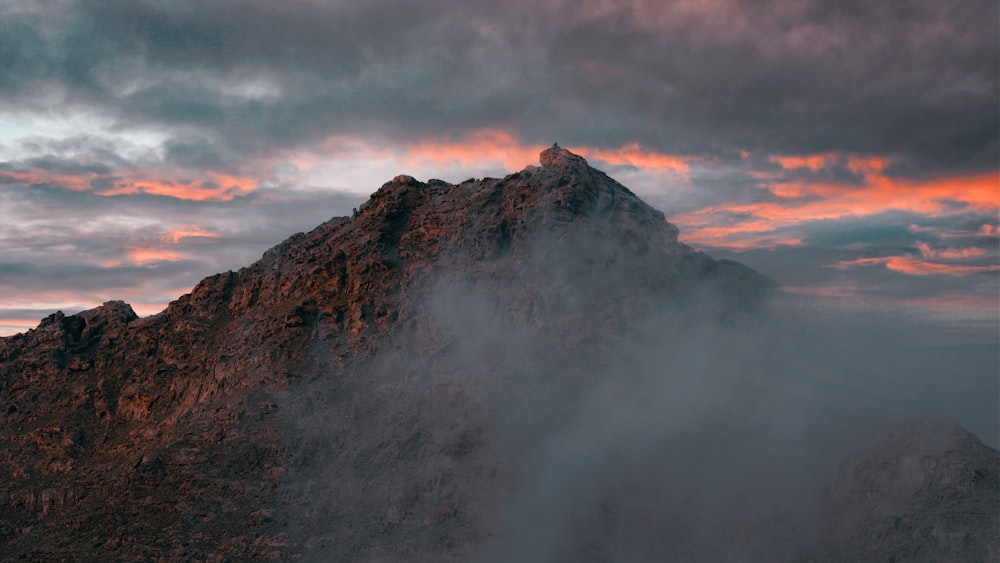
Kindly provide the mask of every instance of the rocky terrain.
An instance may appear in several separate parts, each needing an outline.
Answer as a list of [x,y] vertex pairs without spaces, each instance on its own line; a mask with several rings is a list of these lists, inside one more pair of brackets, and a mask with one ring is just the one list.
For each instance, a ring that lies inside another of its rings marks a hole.
[[837,478],[828,491],[821,545],[815,556],[819,560],[919,561],[932,562],[997,561],[1000,555],[1000,453],[982,444],[976,436],[944,420],[921,419],[889,431],[844,463]]
[[[997,558],[998,454],[959,428],[903,430],[851,461],[827,489],[821,509],[762,499],[810,497],[813,486],[770,477],[777,463],[794,470],[826,465],[827,457],[789,455],[794,447],[775,438],[773,420],[734,406],[736,398],[766,398],[771,376],[749,374],[737,334],[752,330],[774,283],[741,264],[713,259],[682,244],[664,216],[580,157],[556,146],[541,153],[541,163],[501,179],[471,180],[458,184],[400,176],[383,186],[352,217],[335,218],[307,233],[294,235],[247,268],[209,277],[158,315],[139,319],[126,303],[112,302],[74,316],[49,316],[34,330],[0,340],[0,560],[579,561],[650,560],[860,560],[972,560]],[[704,341],[735,343],[724,354],[691,352]],[[708,481],[735,461],[743,478]]]

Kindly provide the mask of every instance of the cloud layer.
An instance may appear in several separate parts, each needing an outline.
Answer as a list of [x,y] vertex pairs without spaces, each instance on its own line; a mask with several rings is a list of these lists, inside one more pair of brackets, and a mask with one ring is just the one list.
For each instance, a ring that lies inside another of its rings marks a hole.
[[150,313],[209,273],[249,263],[269,245],[334,215],[347,214],[382,182],[401,172],[459,182],[469,176],[500,175],[534,163],[538,150],[556,140],[588,158],[665,211],[691,244],[748,262],[797,292],[910,302],[947,302],[973,309],[996,303],[1000,39],[997,3],[977,0],[944,3],[919,0],[884,4],[732,0],[621,3],[596,0],[429,2],[216,1],[18,0],[0,6],[0,305],[0,334],[22,329],[50,310],[90,307],[104,299],[125,297]]

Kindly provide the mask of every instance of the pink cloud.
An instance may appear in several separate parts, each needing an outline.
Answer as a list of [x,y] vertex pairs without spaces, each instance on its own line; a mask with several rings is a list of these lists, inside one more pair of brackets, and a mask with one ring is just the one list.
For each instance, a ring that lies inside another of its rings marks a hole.
[[[995,213],[1000,205],[1000,173],[995,172],[921,180],[898,179],[887,176],[884,171],[889,160],[876,156],[860,156],[813,155],[801,157],[771,157],[785,169],[828,167],[834,161],[846,161],[849,168],[864,178],[857,185],[841,185],[785,179],[782,173],[756,171],[750,173],[760,181],[760,188],[770,193],[771,197],[763,201],[726,203],[708,206],[670,218],[681,228],[685,239],[693,241],[711,241],[712,246],[742,248],[751,234],[761,238],[774,236],[779,229],[793,228],[817,221],[864,217],[880,214],[890,210],[905,211],[932,217],[943,217],[971,211]],[[982,234],[996,233],[996,227],[984,224]],[[911,226],[911,232],[921,227]]]
[[[203,201],[216,200],[226,201],[254,190],[258,184],[258,178],[209,171],[197,173],[198,179],[191,179],[192,174],[175,172],[169,173],[153,170],[143,173],[132,171],[116,171],[109,174],[86,173],[75,175],[55,173],[42,169],[28,169],[30,170],[0,171],[0,183],[41,184],[55,185],[69,190],[107,195],[147,194],[171,197],[179,199]],[[95,190],[92,183],[96,181],[111,181],[111,187]]]
[[926,243],[918,241],[915,245],[921,254],[926,259],[949,260],[957,260],[981,256],[987,252],[984,249],[976,247],[960,248],[933,248]]
[[169,230],[162,237],[162,241],[177,245],[182,239],[193,238],[215,238],[219,235],[214,232],[206,230],[196,225],[190,225],[179,227]]
[[908,232],[915,234],[924,234],[933,236],[942,239],[968,238],[981,237],[995,237],[1000,236],[1000,231],[997,226],[988,223],[975,230],[961,229],[950,229],[939,227],[929,227],[913,224],[908,227]]
[[916,259],[905,256],[892,256],[888,257],[882,257],[862,258],[834,263],[830,267],[837,269],[847,269],[857,267],[876,266],[881,265],[890,270],[905,274],[918,276],[935,275],[961,276],[983,272],[1000,270],[1000,265],[975,266],[947,264]]
[[681,157],[642,149],[638,143],[632,143],[616,149],[601,149],[586,147],[576,147],[569,149],[589,159],[594,159],[612,165],[629,165],[639,169],[652,170],[671,170],[680,174],[687,175],[690,170],[689,164],[693,159],[689,157]]
[[779,164],[783,169],[790,170],[806,168],[815,171],[825,168],[836,162],[838,157],[835,153],[824,153],[824,154],[789,156],[779,156],[773,155],[769,157],[769,161]]
[[405,149],[405,159],[415,163],[426,162],[441,167],[457,165],[470,168],[482,165],[483,161],[501,162],[506,169],[512,171],[521,169],[528,163],[537,162],[539,152],[546,147],[539,145],[525,145],[507,132],[496,130],[480,130],[458,141],[442,140],[428,140],[409,145]]

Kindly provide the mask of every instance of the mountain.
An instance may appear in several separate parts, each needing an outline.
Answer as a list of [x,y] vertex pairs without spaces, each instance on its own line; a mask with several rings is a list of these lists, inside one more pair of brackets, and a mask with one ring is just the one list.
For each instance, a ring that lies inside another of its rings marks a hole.
[[813,555],[817,560],[838,561],[912,561],[935,562],[1000,561],[1000,453],[982,444],[976,436],[946,420],[919,419],[889,430],[844,462],[826,495],[820,546]]
[[[810,549],[820,558],[870,541],[837,523],[855,493],[835,497],[826,516],[800,517],[814,508],[789,500],[810,497],[813,481],[783,478],[825,465],[828,457],[793,455],[799,435],[778,439],[772,414],[745,404],[768,404],[775,375],[757,371],[759,341],[744,335],[760,332],[773,282],[736,262],[715,260],[678,242],[678,230],[634,194],[569,151],[554,146],[540,153],[541,163],[501,179],[468,180],[458,184],[400,176],[385,184],[351,217],[336,218],[280,243],[250,267],[209,277],[157,315],[141,319],[122,301],[70,316],[56,313],[27,333],[0,339],[0,556],[36,560],[585,561],[682,559],[789,560]],[[893,504],[879,519],[920,506]],[[976,554],[996,539],[970,538]],[[996,454],[982,445],[969,459]]]

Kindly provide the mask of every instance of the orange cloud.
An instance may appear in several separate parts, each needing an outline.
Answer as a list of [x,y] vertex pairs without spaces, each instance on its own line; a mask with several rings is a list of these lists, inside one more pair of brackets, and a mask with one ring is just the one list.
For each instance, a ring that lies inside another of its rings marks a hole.
[[[177,261],[186,257],[183,253],[164,247],[134,247],[129,248],[125,256],[128,261],[136,265],[148,265],[166,261]],[[160,238],[167,245],[175,245],[184,239],[193,238],[216,238],[218,234],[194,225],[189,225],[166,231]],[[105,267],[116,267],[122,265],[117,260],[104,264]]]
[[834,153],[819,154],[803,156],[770,156],[769,161],[776,163],[784,169],[789,170],[807,168],[814,171],[817,171],[830,165],[837,161],[837,155]]
[[904,256],[893,256],[887,257],[860,258],[853,260],[841,261],[829,266],[838,269],[845,269],[856,267],[882,265],[888,269],[905,274],[921,276],[930,275],[940,275],[961,276],[983,272],[1000,270],[1000,265],[976,266],[945,264],[915,259]]
[[917,242],[915,245],[925,259],[956,260],[981,256],[987,252],[984,249],[976,247],[960,248],[940,248],[936,249],[931,247],[927,243]]
[[908,227],[908,232],[915,234],[928,234],[943,239],[963,238],[986,237],[997,237],[1000,233],[1000,229],[996,226],[988,223],[983,225],[978,230],[956,229],[947,229],[939,227],[927,227],[913,224]]
[[459,141],[428,140],[411,145],[406,148],[406,159],[412,162],[428,162],[441,167],[459,165],[465,167],[481,167],[484,162],[499,162],[508,170],[519,170],[527,163],[537,161],[539,152],[546,147],[539,145],[523,145],[515,138],[506,132],[495,130],[481,130]]
[[615,150],[611,150],[583,147],[577,147],[569,149],[584,157],[598,160],[611,165],[627,165],[642,169],[653,170],[669,170],[686,175],[690,170],[689,164],[690,158],[643,150],[638,143],[632,143]]
[[[165,174],[161,172],[151,171],[148,176],[131,171],[116,171],[109,174],[85,173],[78,175],[60,174],[41,169],[0,171],[0,183],[39,184],[52,185],[75,191],[96,193],[102,195],[150,194],[189,200],[230,200],[237,196],[251,192],[257,187],[258,178],[234,175],[216,172],[198,172],[199,179],[183,178],[179,173]],[[111,182],[111,187],[94,190],[95,182]]]
[[215,238],[219,236],[217,233],[203,229],[198,226],[190,226],[179,227],[168,231],[161,237],[165,242],[176,244],[186,238]]
[[888,159],[882,157],[872,156],[868,156],[850,155],[847,160],[847,165],[849,170],[855,173],[866,177],[866,179],[879,177],[888,163]]
[[954,202],[963,205],[967,210],[980,211],[995,210],[1000,204],[1000,192],[998,188],[1000,177],[997,172],[924,181],[893,180],[880,174],[873,174],[866,178],[868,184],[858,187],[848,187],[823,184],[800,185],[801,193],[820,197],[821,201],[799,205],[795,202],[779,202],[778,207],[793,207],[796,214],[806,214],[806,218],[819,219],[873,215],[889,210],[908,211],[935,216],[949,213]]
[[773,227],[765,222],[749,222],[734,226],[702,227],[683,232],[683,239],[685,243],[706,247],[727,248],[733,250],[746,250],[758,248],[774,248],[782,246],[800,246],[804,243],[800,238],[792,236],[772,234]]
[[126,255],[127,259],[131,262],[138,265],[147,265],[167,261],[176,261],[181,259],[185,256],[177,252],[171,250],[159,248],[135,248],[129,250]]
[[61,186],[74,191],[90,191],[90,181],[98,178],[98,174],[90,173],[79,175],[58,174],[38,169],[33,170],[0,170],[0,184],[25,184],[29,185],[48,184]]
[[173,179],[157,179],[133,177],[117,180],[112,188],[102,191],[99,195],[116,195],[149,194],[188,200],[205,201],[213,200],[222,201],[231,200],[235,197],[249,193],[257,187],[258,179],[213,172],[199,173],[204,179],[194,180],[189,178]]
[[[872,216],[892,210],[911,212],[933,217],[950,215],[970,211],[995,213],[1000,205],[1000,173],[995,172],[926,180],[909,180],[890,178],[883,173],[887,159],[875,157],[848,157],[848,166],[864,176],[861,185],[836,185],[825,183],[783,182],[778,179],[761,178],[763,187],[775,197],[762,202],[723,204],[708,207],[670,218],[682,229],[685,239],[693,241],[710,239],[720,247],[730,246],[719,227],[728,228],[729,236],[743,238],[755,232],[762,236],[779,229],[798,226],[815,221]],[[995,227],[986,225],[981,233],[995,233]]]

